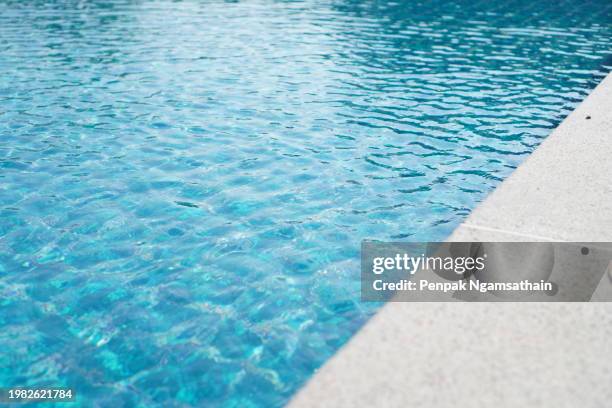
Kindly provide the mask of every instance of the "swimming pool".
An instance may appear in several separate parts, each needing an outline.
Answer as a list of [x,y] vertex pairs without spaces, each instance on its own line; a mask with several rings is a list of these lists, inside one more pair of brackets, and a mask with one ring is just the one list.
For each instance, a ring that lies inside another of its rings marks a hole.
[[0,386],[72,386],[81,406],[279,406],[372,315],[377,305],[359,303],[358,249],[361,239],[404,240],[442,240],[486,195],[524,159],[609,69],[604,62],[610,50],[612,4],[608,1],[429,1],[407,2],[359,1],[141,1],[4,1],[0,3],[0,343]]

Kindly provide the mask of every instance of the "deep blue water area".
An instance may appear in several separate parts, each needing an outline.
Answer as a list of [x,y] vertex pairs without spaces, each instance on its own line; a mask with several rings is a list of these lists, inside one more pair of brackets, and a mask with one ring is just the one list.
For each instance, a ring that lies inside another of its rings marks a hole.
[[71,386],[77,391],[77,407],[280,407],[380,306],[359,302],[359,247],[361,240],[441,240],[547,136],[609,70],[612,32],[612,1],[476,0],[360,1],[347,0],[141,1],[0,1],[0,386]]

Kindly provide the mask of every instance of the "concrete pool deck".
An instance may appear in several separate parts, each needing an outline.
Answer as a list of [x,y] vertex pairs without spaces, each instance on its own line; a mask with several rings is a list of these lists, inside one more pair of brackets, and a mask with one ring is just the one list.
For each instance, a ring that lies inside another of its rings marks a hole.
[[[555,407],[608,407],[612,398],[612,303],[387,303],[352,340],[321,368],[289,404],[290,408],[313,407]],[[612,74],[609,74],[517,170],[488,197],[450,237],[449,241],[612,241]]]

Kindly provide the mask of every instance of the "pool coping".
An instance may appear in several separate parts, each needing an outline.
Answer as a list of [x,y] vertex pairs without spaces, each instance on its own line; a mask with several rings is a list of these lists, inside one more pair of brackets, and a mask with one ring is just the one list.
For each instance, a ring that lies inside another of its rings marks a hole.
[[[290,408],[315,407],[491,407],[541,406],[570,407],[604,407],[612,400],[612,367],[608,363],[612,348],[612,303],[388,303],[338,352],[320,369],[289,403]],[[450,236],[448,241],[572,241],[577,242],[612,241],[612,82],[612,73],[608,75],[590,94],[497,189],[492,192]]]

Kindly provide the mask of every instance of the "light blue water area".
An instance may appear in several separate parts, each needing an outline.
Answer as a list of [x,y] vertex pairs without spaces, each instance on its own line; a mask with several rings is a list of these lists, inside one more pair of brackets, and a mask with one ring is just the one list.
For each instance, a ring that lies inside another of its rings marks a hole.
[[72,386],[82,407],[176,406],[281,407],[304,381],[362,325],[377,306],[359,302],[358,246],[363,238],[386,240],[442,240],[482,198],[520,163],[604,75],[611,42],[611,6],[610,0],[396,1],[307,0],[303,1],[0,1],[0,386]]

